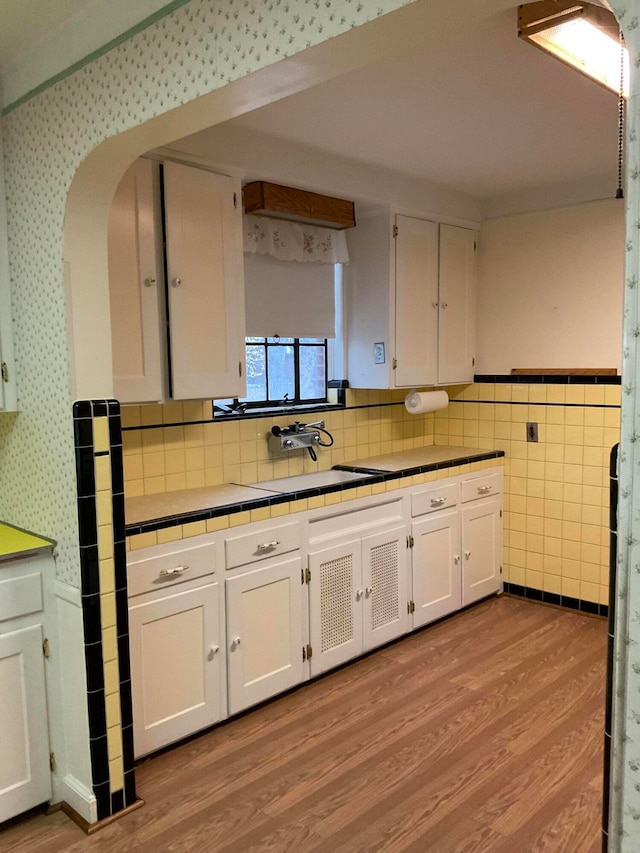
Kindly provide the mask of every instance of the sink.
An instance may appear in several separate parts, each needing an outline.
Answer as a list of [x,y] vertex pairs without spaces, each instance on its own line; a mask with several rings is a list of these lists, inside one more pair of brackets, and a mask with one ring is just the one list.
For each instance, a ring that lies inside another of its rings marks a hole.
[[250,488],[261,489],[271,492],[282,493],[294,492],[303,490],[312,489],[364,480],[372,475],[358,472],[335,470],[322,471],[249,484]]

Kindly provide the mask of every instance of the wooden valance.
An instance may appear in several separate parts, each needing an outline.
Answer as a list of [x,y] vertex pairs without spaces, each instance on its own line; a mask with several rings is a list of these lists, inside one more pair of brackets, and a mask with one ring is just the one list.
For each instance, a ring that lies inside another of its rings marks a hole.
[[256,181],[246,185],[243,189],[244,213],[298,221],[339,230],[355,227],[355,208],[353,202],[312,192],[261,181]]

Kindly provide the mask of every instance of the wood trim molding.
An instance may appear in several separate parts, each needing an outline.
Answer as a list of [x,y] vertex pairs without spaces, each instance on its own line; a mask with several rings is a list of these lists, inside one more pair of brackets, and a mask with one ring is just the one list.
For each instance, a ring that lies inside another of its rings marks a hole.
[[338,230],[354,227],[356,223],[354,203],[350,201],[262,181],[256,181],[246,185],[243,189],[244,213],[304,222]]
[[116,813],[94,823],[89,823],[69,805],[65,802],[51,806],[47,813],[60,810],[68,817],[88,835],[91,835],[103,828],[118,820],[125,815],[145,805],[145,801],[139,798],[135,802]]

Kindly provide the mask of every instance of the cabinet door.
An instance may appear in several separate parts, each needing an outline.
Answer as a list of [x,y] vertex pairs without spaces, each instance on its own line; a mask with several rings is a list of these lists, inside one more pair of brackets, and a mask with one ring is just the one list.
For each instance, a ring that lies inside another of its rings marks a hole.
[[439,317],[438,322],[438,383],[444,384],[473,381],[474,369],[473,363],[475,344],[476,234],[473,230],[447,225],[440,225]]
[[310,603],[310,635],[313,652],[310,664],[312,677],[360,655],[363,649],[362,626],[362,599],[364,595],[362,582],[361,540],[357,538],[345,544],[324,549],[309,554],[309,567],[311,571],[311,582],[309,587]]
[[129,612],[130,626],[131,672],[134,724],[134,745],[136,757],[146,754],[221,720],[224,715],[224,689],[219,618],[220,587],[217,582],[202,587],[175,593],[166,597],[133,605]]
[[363,606],[363,647],[365,651],[387,642],[405,633],[409,629],[408,600],[408,567],[407,528],[402,525],[389,530],[362,539],[363,580],[364,587]]
[[159,192],[158,165],[141,158],[133,164],[123,177],[112,202],[108,230],[108,251],[114,390],[115,396],[123,403],[157,401],[165,397],[166,337],[164,327],[164,289]]
[[461,608],[461,575],[460,526],[458,509],[436,513],[413,523],[412,532],[414,543],[412,554],[412,567],[413,597],[415,608],[413,619],[413,628],[420,627]]
[[51,798],[45,680],[42,647],[42,632],[40,624],[0,636],[0,757],[0,823]]
[[302,597],[301,560],[295,557],[228,579],[226,583],[228,654],[229,711],[235,713],[288,689],[302,681],[303,675]]
[[422,385],[435,384],[437,380],[438,264],[438,223],[397,215],[395,290],[395,354],[396,360],[395,387],[414,387]]
[[195,168],[169,162],[164,164],[164,180],[172,394],[174,399],[245,396],[246,390],[244,375],[244,310],[241,212],[241,194],[239,182],[231,178]]
[[472,502],[462,507],[462,605],[465,606],[477,600],[500,590],[502,586],[501,564],[502,544],[502,525],[500,516],[501,502],[500,497],[492,497]]

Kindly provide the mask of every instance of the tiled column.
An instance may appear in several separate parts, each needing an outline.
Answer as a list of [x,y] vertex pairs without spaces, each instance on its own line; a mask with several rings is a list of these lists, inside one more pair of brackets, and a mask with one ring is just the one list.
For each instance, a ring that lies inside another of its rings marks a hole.
[[77,401],[73,407],[78,498],[82,596],[93,790],[96,796],[98,820],[103,820],[137,802],[135,787],[128,623],[122,446],[119,402],[112,400]]

